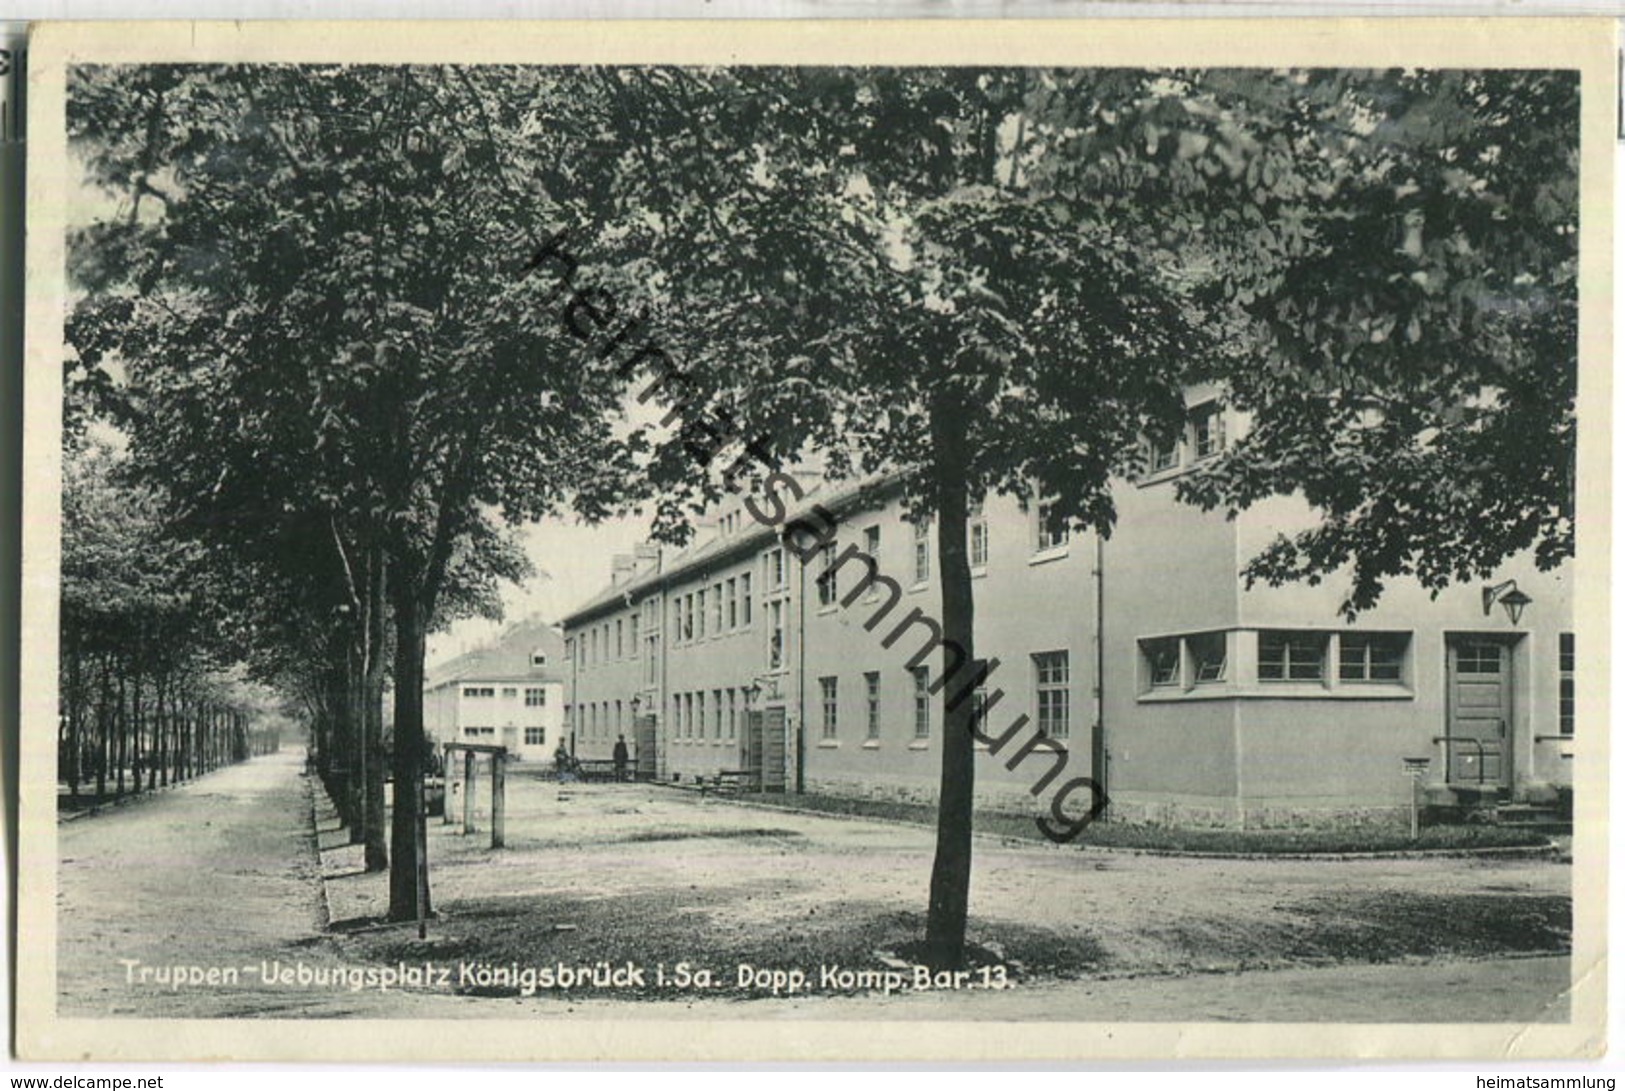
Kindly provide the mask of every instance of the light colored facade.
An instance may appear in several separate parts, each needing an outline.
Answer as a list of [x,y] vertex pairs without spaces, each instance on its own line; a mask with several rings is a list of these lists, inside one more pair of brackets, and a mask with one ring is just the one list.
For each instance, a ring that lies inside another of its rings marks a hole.
[[[976,771],[979,806],[1077,817],[1091,805],[1087,789],[1056,799],[1072,778],[1088,777],[1105,788],[1114,820],[1250,826],[1342,823],[1392,816],[1410,805],[1406,759],[1427,758],[1431,799],[1547,798],[1569,782],[1574,750],[1571,573],[1509,562],[1492,584],[1512,580],[1529,602],[1516,623],[1474,583],[1430,595],[1400,580],[1353,626],[1338,617],[1342,582],[1246,590],[1239,569],[1278,534],[1309,525],[1310,511],[1291,497],[1268,501],[1231,520],[1176,502],[1173,484],[1240,423],[1195,399],[1186,437],[1145,480],[1116,488],[1119,521],[1110,540],[1056,530],[1009,498],[991,497],[973,520],[971,534],[977,654],[996,663],[982,688],[989,708]],[[618,734],[636,746],[645,775],[688,780],[726,770],[760,769],[768,787],[916,800],[934,800],[940,775],[943,701],[924,692],[910,660],[930,638],[924,619],[938,617],[936,527],[911,525],[885,484],[860,489],[804,482],[803,514],[817,503],[837,516],[832,545],[805,564],[736,500],[716,511],[687,551],[618,559],[614,585],[565,618],[569,727],[580,756],[608,756]],[[895,601],[850,557],[822,575],[850,546],[874,557],[878,571],[899,584]],[[803,528],[826,540],[824,519],[808,516]],[[929,681],[942,673],[941,651],[926,660]]]
[[493,645],[464,654],[428,672],[424,691],[425,730],[438,746],[450,741],[505,746],[518,761],[539,761],[550,759],[561,738],[565,698],[563,640],[558,628],[532,620],[511,626]]

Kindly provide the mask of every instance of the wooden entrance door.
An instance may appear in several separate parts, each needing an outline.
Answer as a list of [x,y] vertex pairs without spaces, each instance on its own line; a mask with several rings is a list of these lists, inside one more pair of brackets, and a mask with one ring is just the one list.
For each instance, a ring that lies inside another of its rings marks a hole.
[[643,780],[655,779],[659,776],[657,741],[657,723],[655,714],[646,714],[636,718],[634,726],[636,779]]
[[753,710],[747,713],[743,753],[744,767],[751,775],[753,782],[763,791],[784,791],[786,786],[787,722],[785,710],[781,706],[761,710]]
[[1510,785],[1510,726],[1513,684],[1510,648],[1505,642],[1481,636],[1460,635],[1447,638],[1448,671],[1447,688],[1448,783],[1502,787]]

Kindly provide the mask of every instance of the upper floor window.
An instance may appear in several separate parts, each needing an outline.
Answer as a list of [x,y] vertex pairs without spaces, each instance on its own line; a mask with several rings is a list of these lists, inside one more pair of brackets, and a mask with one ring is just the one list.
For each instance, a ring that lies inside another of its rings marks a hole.
[[929,520],[922,518],[914,524],[914,583],[926,583],[930,577]]
[[753,604],[751,579],[751,574],[747,572],[740,575],[740,626],[746,628],[751,626],[753,618]]
[[1199,459],[1217,455],[1225,448],[1226,439],[1222,407],[1216,402],[1208,402],[1191,409],[1191,431],[1195,457]]
[[1040,502],[1037,511],[1037,528],[1036,549],[1040,552],[1065,546],[1069,540],[1070,529],[1067,520],[1058,513],[1056,503],[1052,502]]
[[765,560],[767,588],[771,590],[781,589],[786,586],[785,554],[783,548],[775,548],[768,553]]
[[462,696],[466,698],[495,698],[495,687],[464,687],[462,691]]
[[1156,441],[1151,441],[1150,460],[1150,469],[1154,473],[1172,469],[1178,467],[1180,460],[1180,441],[1175,438],[1170,440],[1165,444],[1160,444]]
[[988,560],[988,529],[985,517],[977,514],[969,524],[969,562],[972,568],[986,567]]
[[539,649],[531,651],[531,667],[536,668],[545,666],[547,662],[547,654],[543,651]]
[[836,582],[835,563],[837,545],[833,540],[820,548],[821,570],[816,580],[818,601],[821,606],[832,606],[836,599]]
[[546,693],[544,688],[536,687],[526,687],[524,702],[527,707],[545,707],[546,701]]
[[768,604],[768,664],[770,669],[780,669],[784,664],[785,658],[784,621],[784,601],[776,600]]

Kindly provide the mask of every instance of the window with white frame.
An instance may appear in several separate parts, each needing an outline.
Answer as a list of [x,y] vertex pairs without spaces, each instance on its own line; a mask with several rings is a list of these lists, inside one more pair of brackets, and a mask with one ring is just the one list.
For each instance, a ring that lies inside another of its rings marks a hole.
[[775,600],[768,605],[768,665],[770,669],[779,669],[784,665],[785,655],[784,611],[785,607],[784,600]]
[[494,687],[476,687],[464,687],[462,691],[462,696],[466,698],[482,699],[487,698],[492,698],[496,695]]
[[880,736],[880,672],[865,672],[866,725],[866,739],[871,740],[878,740]]
[[506,699],[512,699],[517,697],[517,687],[504,687],[502,690],[502,697]]
[[[864,529],[864,552],[874,565],[874,571],[878,573],[879,557],[881,538],[881,528],[878,524]],[[876,600],[879,596],[879,579],[868,580],[868,586],[864,597],[866,602]]]
[[1039,503],[1037,508],[1036,531],[1036,551],[1043,552],[1065,546],[1069,540],[1070,530],[1067,520],[1058,514],[1058,507],[1052,500]]
[[985,516],[978,514],[969,523],[969,563],[972,568],[984,568],[988,562],[988,528]]
[[1176,686],[1181,683],[1180,668],[1181,664],[1180,641],[1176,636],[1141,640],[1140,647],[1148,685],[1152,687],[1165,687]]
[[1397,683],[1402,681],[1404,663],[1410,637],[1405,633],[1367,633],[1343,632],[1339,634],[1338,679],[1342,682],[1382,682]]
[[910,668],[914,686],[914,734],[916,739],[930,738],[931,730],[931,695],[929,687],[929,668],[924,665]]
[[1180,462],[1180,442],[1177,437],[1169,440],[1164,444],[1154,440],[1149,441],[1150,453],[1149,458],[1150,468],[1153,473],[1165,471],[1178,467]]
[[769,590],[776,590],[784,588],[786,584],[785,554],[783,548],[775,548],[768,553],[765,560],[766,572],[766,585]]
[[527,687],[525,690],[524,703],[526,707],[545,707],[546,701],[546,692],[544,687]]
[[837,596],[835,561],[837,545],[835,541],[830,541],[820,548],[821,568],[816,581],[819,606],[830,606],[834,604]]
[[836,740],[838,733],[838,680],[836,676],[827,676],[819,678],[822,718],[822,739],[827,740]]
[[1328,638],[1326,633],[1265,630],[1258,634],[1258,677],[1261,682],[1322,681],[1325,676],[1325,666]]
[[694,635],[696,639],[703,638],[706,634],[707,600],[707,590],[702,588],[696,595],[696,617]]
[[723,738],[724,719],[723,690],[717,689],[712,693],[713,721],[712,738],[719,741]]
[[727,615],[726,621],[728,630],[738,629],[738,583],[737,578],[729,578],[726,583]]
[[628,618],[628,645],[629,653],[632,658],[638,658],[640,651],[639,629],[640,619],[639,614],[635,612]]
[[545,744],[545,729],[541,727],[526,727],[524,730],[524,745],[529,746],[541,746]]
[[712,589],[712,624],[711,631],[716,635],[721,635],[724,631],[723,623],[724,619],[724,603],[723,599],[724,585],[719,580]]
[[740,574],[740,628],[750,628],[753,619],[752,578],[750,572]]
[[1191,682],[1197,685],[1221,682],[1226,679],[1228,664],[1226,633],[1221,632],[1194,634],[1186,638],[1186,647],[1191,663]]
[[1575,654],[1574,633],[1561,633],[1559,639],[1559,691],[1558,718],[1559,734],[1572,737],[1575,733],[1575,680],[1574,676]]
[[1069,653],[1065,650],[1034,654],[1036,690],[1037,729],[1040,734],[1051,738],[1064,739],[1069,737],[1070,689]]
[[914,524],[913,560],[914,564],[914,583],[926,583],[930,577],[930,557],[929,536],[930,524],[929,520],[922,518]]
[[737,736],[737,689],[730,687],[727,691],[727,739],[732,742]]
[[625,652],[623,619],[618,618],[615,622],[615,658],[619,659],[624,657]]
[[1219,403],[1215,401],[1205,403],[1194,408],[1190,411],[1193,449],[1195,458],[1200,459],[1216,456],[1223,451],[1226,442],[1223,412]]

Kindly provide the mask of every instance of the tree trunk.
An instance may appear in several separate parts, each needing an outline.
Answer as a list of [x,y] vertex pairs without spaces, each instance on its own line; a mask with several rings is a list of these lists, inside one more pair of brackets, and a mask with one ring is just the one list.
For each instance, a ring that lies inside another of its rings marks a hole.
[[163,787],[167,787],[169,782],[169,766],[168,762],[169,742],[169,733],[166,700],[168,686],[166,675],[160,671],[155,681],[156,692],[155,699],[155,749],[153,775],[159,778],[158,783]]
[[104,801],[106,793],[106,775],[109,753],[109,711],[108,706],[110,699],[109,657],[105,654],[101,657],[97,711],[96,750],[96,802],[98,806]]
[[368,582],[364,623],[364,653],[365,669],[362,684],[361,728],[366,774],[363,790],[364,866],[366,871],[382,871],[390,867],[386,841],[385,778],[382,715],[382,700],[386,674],[384,658],[387,631],[386,596],[387,592],[386,567],[382,550],[373,550],[371,578]]
[[[960,688],[972,684],[976,673],[973,596],[967,545],[967,473],[965,415],[947,391],[933,399],[929,415],[935,458],[934,490],[938,530],[939,583],[942,595],[940,620],[944,637],[942,763],[940,783],[936,849],[931,878],[926,937],[926,961],[934,969],[956,968],[963,964],[971,868],[974,789],[973,702]],[[955,663],[950,650],[962,650],[963,656]]]
[[77,640],[71,635],[66,639],[69,674],[67,701],[68,741],[66,759],[66,772],[71,800],[77,805],[81,778],[82,725],[84,706],[82,690],[82,659]]
[[[424,746],[422,686],[427,617],[420,604],[414,585],[397,571],[392,599],[396,639],[394,670],[395,711],[392,764],[394,784],[392,813],[389,921],[414,920],[417,914],[420,883],[416,846],[418,819],[418,787],[421,777]],[[424,914],[428,915],[427,887],[424,883]]]

